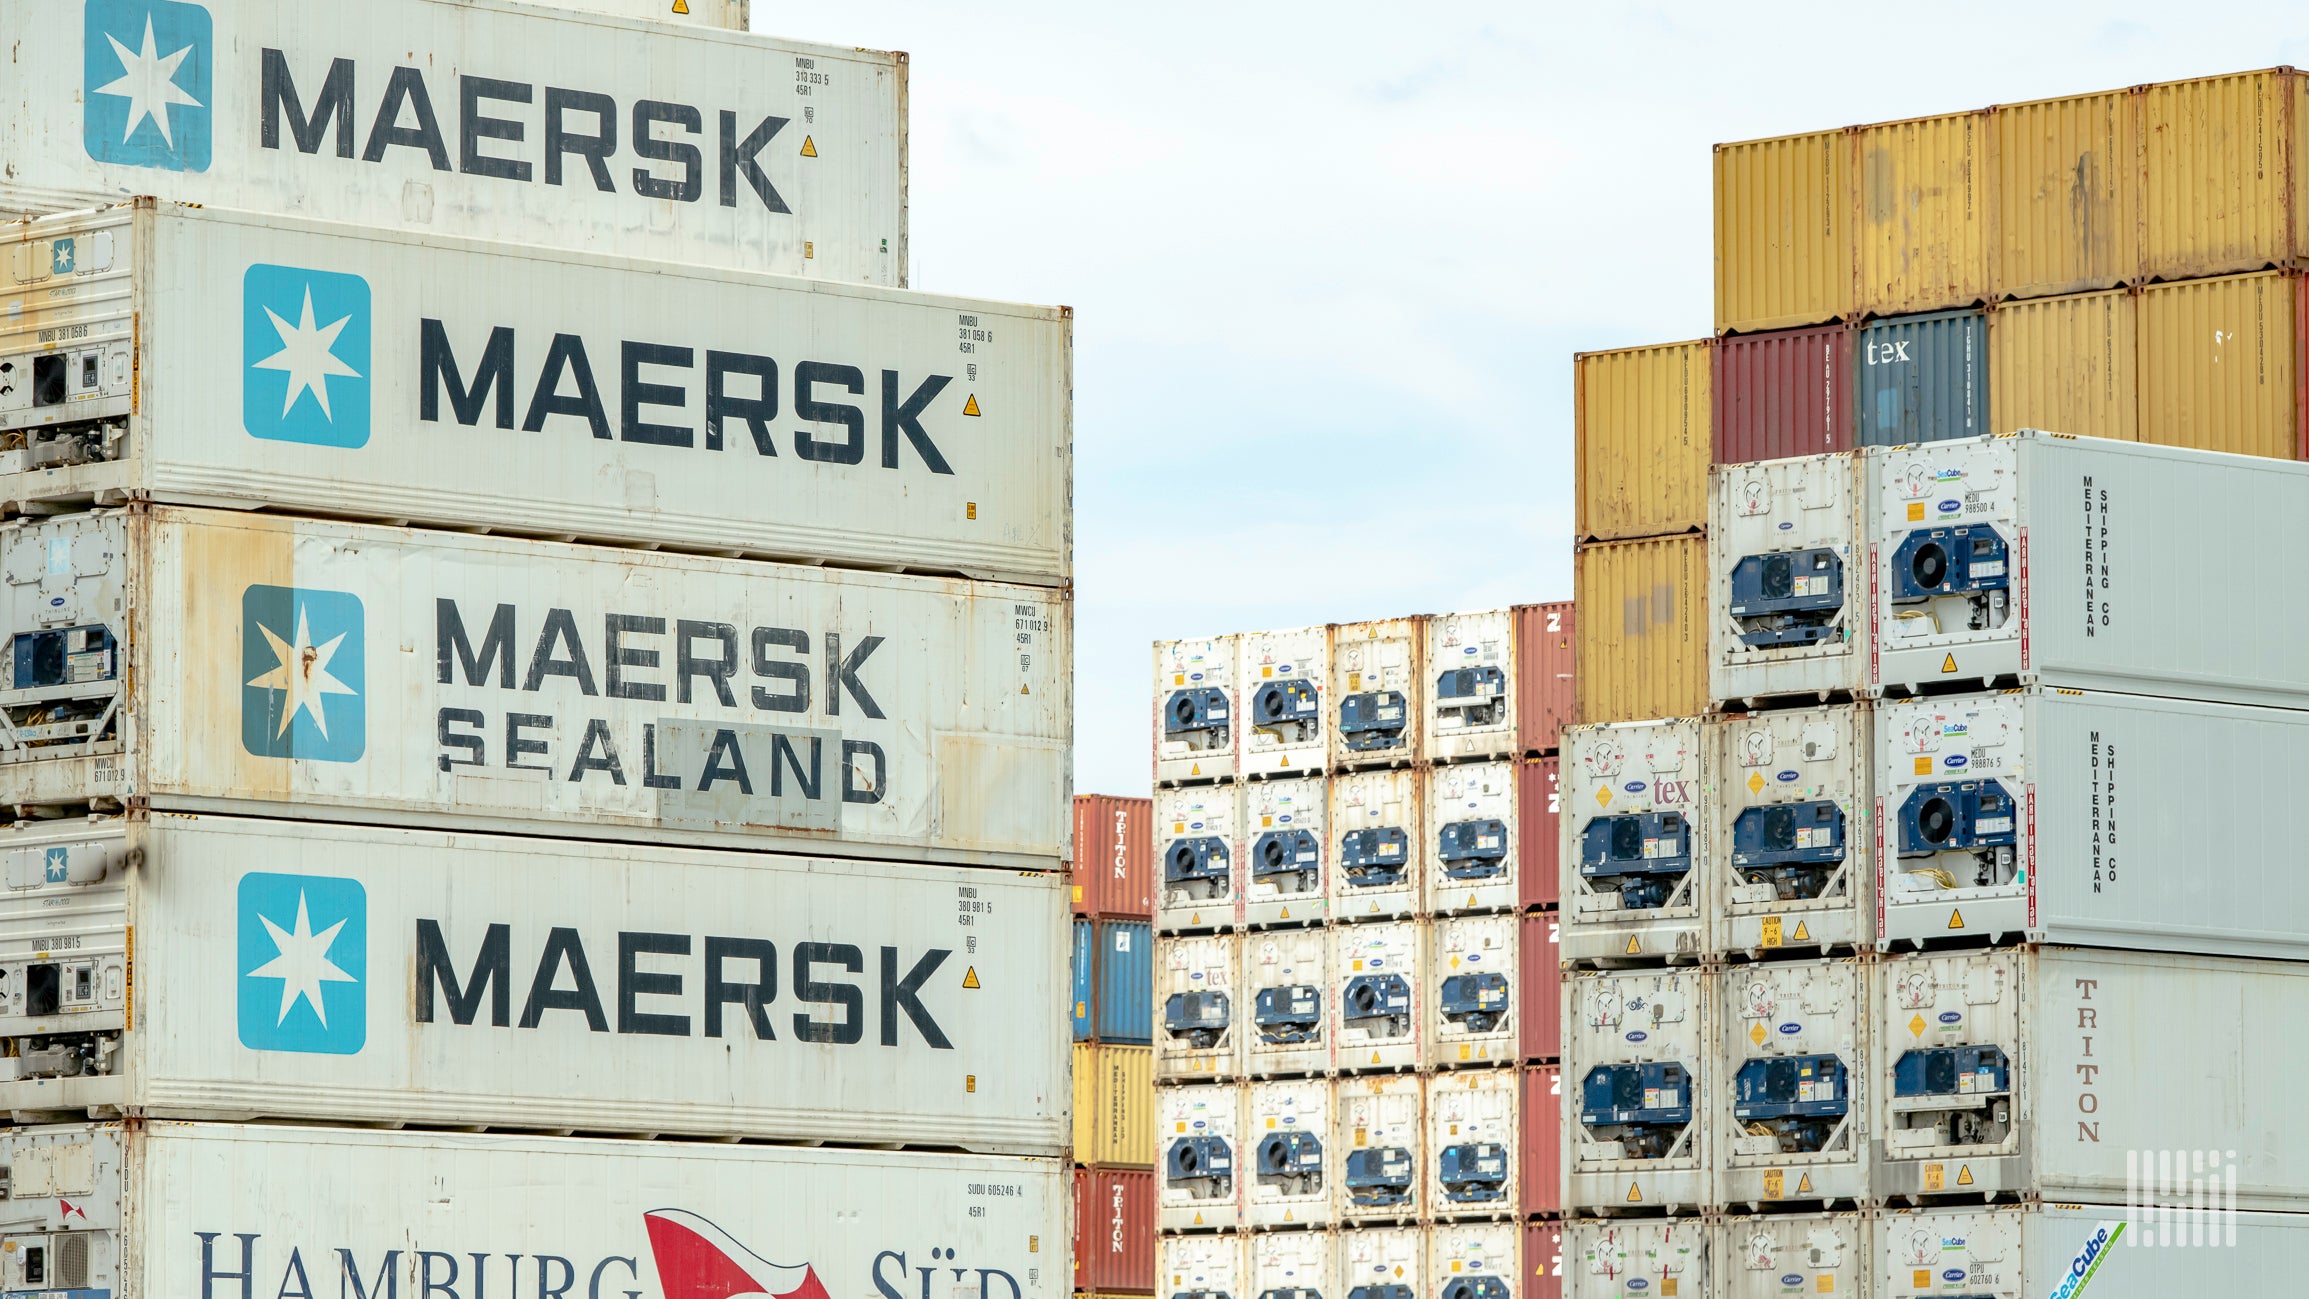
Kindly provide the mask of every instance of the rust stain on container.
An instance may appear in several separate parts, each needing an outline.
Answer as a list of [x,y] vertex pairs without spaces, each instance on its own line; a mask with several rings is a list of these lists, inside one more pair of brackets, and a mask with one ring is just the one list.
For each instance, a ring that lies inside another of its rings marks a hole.
[[1864,126],[1854,132],[1855,221],[1857,256],[1857,313],[1882,316],[1966,306],[1989,297],[1986,110]]
[[1711,443],[1711,340],[1701,340],[1586,353],[1575,355],[1575,533],[1582,540],[1631,539],[1700,530],[1705,527]]
[[2302,277],[2300,273],[2273,271],[2149,286],[2141,292],[2139,309],[2140,441],[2199,449],[2286,458],[2302,458],[2304,441],[2304,368],[2301,352]]
[[2129,441],[2138,440],[2137,324],[2139,297],[2133,290],[2112,291],[2005,302],[1989,316],[1991,433],[2031,428]]
[[1716,145],[1714,151],[1715,329],[1720,333],[1784,328],[1839,320],[1852,312],[1854,295],[1851,213],[1851,140],[1843,129]]
[[1714,359],[1713,402],[1713,457],[1720,464],[1795,457],[1849,450],[1852,444],[1851,393],[1854,339],[1849,325],[1830,326],[1727,337],[1718,341]]
[[1581,545],[1575,552],[1577,708],[1580,723],[1621,722],[1692,716],[1705,710],[1707,702],[1707,537],[1695,534],[1633,541]]
[[1571,600],[1519,606],[1514,609],[1515,660],[1517,667],[1517,754],[1534,755],[1556,751],[1562,729],[1573,722],[1575,704],[1573,689],[1575,606]]
[[2144,216],[2143,272],[2150,279],[2179,280],[2286,265],[2302,255],[2297,107],[2301,76],[2288,67],[2149,85],[2143,90]]
[[2022,298],[2091,291],[2130,284],[2141,274],[2142,95],[2136,90],[2117,90],[2005,105],[1990,109],[1994,232],[1992,284],[1997,296]]

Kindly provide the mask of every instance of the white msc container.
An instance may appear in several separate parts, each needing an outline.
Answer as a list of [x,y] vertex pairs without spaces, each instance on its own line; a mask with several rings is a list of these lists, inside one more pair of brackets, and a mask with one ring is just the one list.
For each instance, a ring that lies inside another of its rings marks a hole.
[[1517,756],[1515,708],[1517,701],[1514,616],[1509,608],[1488,611],[1433,615],[1423,620],[1423,671],[1427,708],[1420,756],[1439,763],[1486,759],[1511,759]]
[[1240,937],[1230,934],[1163,935],[1156,938],[1155,979],[1156,1077],[1163,1080],[1230,1079],[1241,1073],[1243,1028],[1247,1012],[1237,980],[1241,962]]
[[1437,1299],[1515,1299],[1523,1272],[1521,1244],[1522,1230],[1518,1223],[1439,1223],[1428,1228],[1426,1250],[1428,1281],[1425,1293]]
[[[1864,1213],[1848,1213],[1720,1218],[1713,1229],[1718,1299],[1793,1299],[1797,1296],[1865,1296],[1870,1293],[1875,1255],[1872,1250],[1872,1217]],[[1936,1289],[1926,1292],[1937,1299],[1943,1292]]]
[[1234,689],[1240,640],[1238,636],[1154,642],[1155,780],[1156,787],[1230,780],[1236,775],[1235,706]]
[[1701,722],[1693,718],[1653,722],[1574,726],[1564,731],[1561,770],[1561,955],[1566,961],[1697,960],[1706,948],[1709,915],[1716,898],[1709,872],[1703,869],[1712,832],[1706,795],[1713,766]]
[[1235,928],[1240,918],[1241,788],[1232,784],[1154,790],[1153,851],[1157,881],[1156,928],[1162,932]]
[[1519,958],[1522,917],[1511,915],[1441,917],[1430,922],[1427,948],[1429,1017],[1425,1045],[1426,1065],[1442,1068],[1467,1065],[1508,1065],[1518,1061],[1520,1024],[1517,1001],[1524,989]]
[[1427,692],[1423,679],[1424,619],[1413,617],[1335,625],[1332,630],[1330,707],[1331,711],[1330,767],[1334,772],[1405,765],[1419,759]]
[[1870,562],[1875,571],[1875,687],[1900,694],[1937,684],[2003,680],[2299,708],[2309,705],[2309,604],[2272,593],[2267,557],[2309,553],[2309,463],[2025,431],[2012,435],[1872,450],[1867,455]]
[[2187,1211],[2179,1224],[2152,1211],[2115,1204],[2039,1204],[1987,1209],[1882,1211],[1875,1222],[1875,1299],[1937,1299],[1958,1293],[1990,1299],[2171,1299],[2175,1296],[2272,1295],[2297,1293],[2300,1256],[2309,1246],[2309,1214]]
[[1339,1274],[1338,1239],[1328,1231],[1266,1231],[1250,1237],[1251,1284],[1243,1299],[1343,1299],[1344,1292],[1335,1285]]
[[2309,746],[2309,712],[2033,687],[2025,690],[1881,704],[1877,710],[1880,930],[1884,945],[1896,948],[1947,938],[1998,938],[2283,959],[2309,958],[2309,880],[2276,864],[2288,860],[2289,822],[2276,814],[2298,797],[2302,754]]
[[1330,986],[1325,995],[1332,1011],[1333,1065],[1341,1072],[1412,1069],[1420,1065],[1428,973],[1423,959],[1427,927],[1413,922],[1377,922],[1331,928]]
[[1244,1028],[1244,1071],[1252,1077],[1278,1077],[1328,1072],[1334,1030],[1326,1010],[1338,991],[1329,974],[1330,932],[1323,928],[1310,928],[1256,930],[1243,936],[1242,999],[1248,1020]]
[[1334,1093],[1339,1173],[1334,1201],[1335,1220],[1344,1223],[1417,1222],[1432,1207],[1424,1204],[1425,1133],[1422,1121],[1422,1079],[1412,1073],[1339,1078]]
[[1523,1198],[1521,1179],[1522,1081],[1514,1069],[1443,1070],[1426,1076],[1425,1194],[1431,1219],[1505,1221],[1521,1218]]
[[1199,1233],[1190,1235],[1166,1236],[1158,1240],[1158,1274],[1166,1295],[1193,1296],[1197,1299],[1245,1299],[1244,1283],[1248,1278],[1247,1237],[1230,1233]]
[[1711,949],[1748,957],[1854,950],[1874,941],[1873,783],[1876,761],[1870,711],[1864,701],[1712,719],[1704,725],[1713,760],[1708,866],[1718,901]]
[[1329,626],[1319,625],[1289,630],[1245,633],[1239,639],[1237,698],[1240,708],[1238,773],[1244,778],[1320,775],[1326,767],[1327,741],[1323,688],[1330,675]]
[[1044,1029],[1064,981],[1058,876],[155,812],[147,818],[28,822],[0,833],[0,1037],[8,1042],[0,1107],[21,1116],[266,1119],[662,1133],[727,1138],[926,1144],[1063,1156],[1068,1138],[1065,1043]]
[[918,854],[938,860],[1048,868],[1070,839],[1070,603],[1038,589],[158,506],[23,521],[0,528],[0,623],[14,647],[0,700],[0,803],[70,808],[138,800],[154,808],[865,855]]
[[1337,775],[1330,779],[1326,829],[1331,846],[1330,909],[1335,921],[1348,922],[1414,915],[1419,910],[1420,882],[1417,866],[1424,840],[1424,784],[1431,774],[1406,767]]
[[1663,1219],[1574,1221],[1565,1225],[1562,1243],[1564,1299],[1718,1299],[1713,1284],[1714,1225],[1695,1217]]
[[1155,1107],[1158,1120],[1158,1230],[1165,1231],[1231,1230],[1241,1225],[1242,1189],[1239,1173],[1244,1151],[1239,1138],[1244,1089],[1231,1084],[1194,1083],[1156,1088]]
[[2289,1026],[2309,999],[2309,963],[2240,960],[2075,948],[2045,947],[1897,958],[1881,965],[1874,1037],[1878,1195],[1891,1201],[2016,1195],[2054,1200],[2121,1202],[2134,1182],[2132,1160],[2220,1155],[2239,1207],[2302,1212],[2309,1203],[2309,1131],[2283,1096],[2299,1049]]
[[867,1294],[878,1286],[904,1290],[934,1256],[972,1299],[1062,1299],[1067,1293],[1068,1170],[1063,1161],[707,1143],[158,1121],[7,1129],[0,1134],[7,1235],[0,1245],[0,1282],[10,1294],[225,1297],[279,1291],[332,1295],[622,1295]]
[[1787,698],[1818,700],[1864,692],[1868,685],[1867,553],[1860,534],[1861,461],[1858,453],[1844,453],[1716,466],[1711,474],[1710,698],[1721,705]]
[[1297,779],[1272,779],[1248,783],[1243,788],[1245,815],[1242,837],[1247,846],[1247,892],[1243,918],[1248,926],[1320,924],[1329,914],[1329,875],[1324,866],[1331,849],[1326,829],[1329,783],[1320,777]]
[[17,36],[0,80],[0,156],[12,161],[3,210],[16,217],[144,196],[444,236],[460,236],[894,286],[907,276],[907,56],[520,4],[451,0],[371,0],[315,24],[307,7],[282,0],[91,4],[64,13],[10,0],[6,28]]
[[744,32],[750,29],[750,0],[554,0],[559,4],[572,8]]
[[1065,311],[647,261],[140,201],[11,226],[0,243],[0,361],[21,378],[1,390],[0,496],[14,512],[141,500],[299,512],[1056,586],[1070,578],[1071,316]]
[[1324,1226],[1330,1222],[1334,1189],[1332,1083],[1319,1078],[1260,1082],[1247,1086],[1245,1144],[1250,1173],[1244,1214],[1249,1228]]
[[1398,1227],[1339,1231],[1336,1235],[1339,1264],[1339,1284],[1345,1288],[1348,1299],[1438,1299],[1425,1288],[1425,1232],[1418,1227]]
[[1716,1002],[1720,1065],[1710,1096],[1717,1173],[1715,1203],[1734,1212],[1782,1211],[1807,1205],[1855,1208],[1870,1198],[1871,1026],[1870,963],[1844,958],[1719,966]]
[[1429,909],[1437,913],[1513,910],[1522,892],[1517,797],[1519,784],[1514,761],[1482,761],[1434,768],[1426,774],[1426,831],[1422,838],[1422,870]]
[[1714,978],[1698,971],[1669,969],[1614,972],[1565,972],[1563,983],[1566,1010],[1561,1070],[1568,1212],[1695,1211],[1710,1199],[1712,1117],[1707,1099],[1716,1085],[1718,1046],[1714,1030]]

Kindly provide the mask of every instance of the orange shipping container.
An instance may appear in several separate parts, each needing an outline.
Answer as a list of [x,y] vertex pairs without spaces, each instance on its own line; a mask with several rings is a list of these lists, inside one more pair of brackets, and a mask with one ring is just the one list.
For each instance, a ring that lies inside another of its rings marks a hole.
[[1638,721],[1700,714],[1707,706],[1707,538],[1702,534],[1582,545],[1575,551],[1576,659],[1575,695],[1580,723]]
[[1959,308],[1989,297],[1987,171],[1985,165],[1988,113],[1976,111],[1865,126],[1855,131],[1857,313],[1868,317]]
[[1575,613],[1571,600],[1515,607],[1516,706],[1519,756],[1554,752],[1559,747],[1561,730],[1573,722],[1574,623]]
[[1575,354],[1575,533],[1582,540],[1632,539],[1695,531],[1705,527],[1711,444],[1712,339]]
[[1153,906],[1151,799],[1106,795],[1077,795],[1074,800],[1073,859],[1070,872],[1073,909],[1075,915],[1108,919],[1152,920]]
[[2117,90],[2005,105],[1991,109],[1993,247],[1990,274],[1996,296],[2027,298],[2128,285],[2140,276],[2141,151],[2138,138],[2142,96],[2135,90]]
[[2303,78],[2287,67],[2156,84],[2144,87],[2144,273],[2151,279],[2178,280],[2293,264],[2304,252],[2300,171],[2304,164],[2298,139]]
[[2298,271],[2257,273],[2147,286],[2140,295],[2140,389],[2139,440],[2158,444],[2284,458],[2302,458],[2309,441],[2303,386],[2309,375],[2302,358],[2303,277]]
[[1851,225],[1851,141],[1842,129],[1720,145],[1714,148],[1714,327],[1719,334],[1785,328],[1837,321],[1852,313],[1854,252]]
[[1991,433],[2030,428],[2128,441],[2138,438],[2137,324],[2139,296],[2128,289],[2005,302],[1990,315]]

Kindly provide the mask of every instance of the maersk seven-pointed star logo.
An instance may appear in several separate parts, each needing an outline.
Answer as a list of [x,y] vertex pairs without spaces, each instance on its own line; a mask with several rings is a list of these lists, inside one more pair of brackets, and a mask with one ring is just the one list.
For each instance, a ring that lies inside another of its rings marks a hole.
[[98,162],[198,172],[210,166],[213,131],[213,25],[208,11],[199,5],[168,0],[87,0],[84,21],[84,148]]
[[252,1050],[353,1055],[363,1049],[366,1034],[366,894],[358,881],[334,877],[251,872],[239,881],[237,913],[237,1016],[239,1041]]
[[358,761],[365,749],[365,676],[364,609],[358,598],[345,592],[252,584],[244,593],[241,661],[243,745],[251,755],[342,762]]
[[350,448],[365,445],[370,433],[371,294],[367,283],[361,276],[258,263],[245,272],[243,302],[243,426],[257,438]]

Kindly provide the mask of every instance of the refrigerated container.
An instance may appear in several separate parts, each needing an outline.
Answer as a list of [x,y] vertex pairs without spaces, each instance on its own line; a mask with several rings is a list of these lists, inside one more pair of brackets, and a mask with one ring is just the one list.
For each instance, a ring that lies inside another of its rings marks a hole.
[[1706,526],[1706,479],[1712,453],[1711,429],[1712,339],[1574,354],[1575,539],[1582,542],[1622,540],[1701,531]]
[[1515,828],[1518,859],[1518,909],[1555,909],[1561,898],[1560,860],[1561,828],[1560,754],[1550,755],[1517,763],[1517,822]]
[[1330,778],[1326,828],[1331,849],[1330,913],[1339,923],[1410,916],[1420,910],[1421,881],[1418,865],[1425,855],[1424,785],[1430,774],[1410,767],[1349,773]]
[[[1872,1293],[1874,1260],[1871,1215],[1859,1212],[1722,1218],[1714,1226],[1713,1256],[1718,1262],[1716,1275],[1718,1299],[1790,1299],[1794,1296],[1864,1296]],[[1946,1292],[1937,1288],[1927,1292],[1937,1297]]]
[[1570,1221],[1564,1225],[1562,1243],[1565,1299],[1715,1299],[1714,1225],[1694,1216],[1664,1219]]
[[1855,215],[1852,204],[1852,138],[1845,128],[1717,145],[1713,146],[1714,330],[1721,335],[1835,322],[1853,314],[1855,291]]
[[1168,1295],[1199,1295],[1243,1299],[1243,1284],[1248,1278],[1248,1238],[1232,1233],[1199,1233],[1189,1235],[1165,1236],[1157,1243],[1157,1293]]
[[1428,704],[1424,676],[1424,630],[1421,618],[1409,617],[1339,625],[1332,627],[1329,766],[1333,772],[1406,765],[1419,758]]
[[1231,780],[1236,773],[1236,679],[1239,636],[1153,642],[1155,751],[1154,780],[1157,787]]
[[1328,1011],[1341,988],[1330,976],[1330,932],[1324,928],[1308,927],[1254,931],[1243,936],[1242,992],[1250,1019],[1245,1028],[1244,1072],[1256,1078],[1325,1073],[1330,1065],[1334,1031]]
[[1989,316],[1983,309],[1967,308],[1873,320],[1855,332],[1855,444],[1864,447],[1927,443],[1991,434],[1991,381],[1988,340]]
[[1707,1099],[1718,1084],[1713,977],[1700,971],[1650,970],[1566,973],[1565,982],[1566,1025],[1562,1069],[1567,1095],[1563,1106],[1567,1212],[1696,1212],[1711,1199],[1712,1116]]
[[1712,878],[1705,867],[1712,833],[1707,794],[1713,766],[1701,723],[1693,718],[1657,722],[1579,726],[1567,731],[1563,759],[1565,777],[1561,869],[1561,957],[1574,963],[1647,958],[1696,961],[1706,949],[1709,911],[1716,901]]
[[1161,1231],[1231,1231],[1240,1226],[1243,1199],[1241,1121],[1245,1090],[1232,1084],[1201,1082],[1154,1089],[1158,1143],[1157,1223]]
[[1104,1167],[1150,1167],[1158,1161],[1154,1082],[1152,1047],[1108,1044],[1076,1044],[1073,1049],[1073,1156],[1080,1163]]
[[1719,967],[1716,999],[1719,1069],[1709,1102],[1715,1131],[1716,1205],[1735,1213],[1775,1212],[1810,1205],[1851,1208],[1870,1203],[1871,1104],[1874,1062],[1870,1052],[1871,965],[1853,957],[1829,960],[1764,962]]
[[1511,758],[1517,753],[1516,710],[1521,691],[1515,613],[1508,608],[1489,611],[1433,615],[1422,620],[1427,704],[1420,755],[1424,761],[1442,763]]
[[2044,1204],[2011,1207],[1879,1212],[1874,1223],[1875,1299],[1934,1299],[1954,1293],[1974,1293],[1997,1299],[2049,1296],[2058,1299],[2163,1299],[2178,1295],[2238,1295],[2287,1292],[2295,1283],[2296,1259],[2309,1244],[2309,1214],[2194,1212],[2186,1233],[2120,1203]]
[[1330,675],[1330,628],[1319,625],[1282,631],[1245,633],[1239,637],[1237,698],[1240,708],[1237,769],[1242,778],[1321,774],[1326,766],[1328,742],[1324,721],[1327,708],[1322,690]]
[[1717,467],[1712,478],[1709,697],[1717,704],[1736,707],[1764,700],[1820,700],[1866,691],[1870,630],[1866,552],[1860,527],[1861,457],[1843,453]]
[[1853,326],[1838,323],[1805,328],[1726,336],[1717,341],[1714,372],[1713,459],[1718,466],[1843,452],[1852,449]]
[[[1521,1217],[1523,1198],[1519,1135],[1528,1118],[1522,1107],[1524,1089],[1515,1069],[1444,1070],[1426,1076],[1424,1194],[1430,1218],[1508,1222]],[[1513,1269],[1500,1269],[1499,1276],[1513,1278]]]
[[1249,1228],[1322,1227],[1331,1223],[1338,1170],[1331,1081],[1323,1077],[1250,1083],[1246,1086],[1244,1157],[1251,1167],[1245,1195],[1245,1222]]
[[1155,903],[1151,856],[1153,812],[1150,798],[1077,794],[1074,801],[1072,880],[1074,914],[1107,920],[1144,921],[1152,919]]
[[1424,1233],[1417,1227],[1351,1229],[1336,1233],[1339,1265],[1338,1284],[1344,1289],[1348,1299],[1441,1299],[1426,1290]]
[[1232,1079],[1242,1073],[1246,1006],[1238,982],[1243,955],[1240,934],[1188,934],[1167,936],[1157,939],[1154,1011],[1156,1019],[1156,1077],[1160,1080]]
[[2140,95],[2133,88],[1998,105],[1989,110],[1992,169],[1986,173],[1993,226],[1991,281],[2000,298],[2030,298],[2081,293],[2131,284],[2141,276],[2141,164]]
[[1592,724],[1695,715],[1706,709],[1708,689],[1708,539],[1701,533],[1633,541],[1576,546],[1574,555],[1579,669],[1575,681],[1578,722]]
[[1874,780],[1877,764],[1872,712],[1864,701],[1719,718],[1704,724],[1706,740],[1713,746],[1715,805],[1708,867],[1720,902],[1712,910],[1711,950],[1753,959],[1804,952],[1848,951],[1871,944],[1875,939]]
[[1520,967],[1519,1056],[1526,1061],[1554,1060],[1560,1056],[1562,1041],[1561,973],[1559,923],[1557,913],[1532,913],[1521,916],[1521,944],[1517,959]]
[[1437,1068],[1512,1064],[1518,1059],[1524,1000],[1519,955],[1525,918],[1512,914],[1439,917],[1430,922],[1426,951],[1429,1010],[1424,1046],[1425,1064]]
[[1575,606],[1570,600],[1515,607],[1516,704],[1516,755],[1530,757],[1557,751],[1562,730],[1575,720],[1574,671]]
[[[751,0],[556,0],[560,4],[571,8],[710,27],[741,32],[750,30]],[[1114,1287],[1120,1289],[1144,1289],[1140,1287]]]
[[1426,1253],[1427,1279],[1426,1293],[1440,1299],[1513,1299],[1522,1290],[1522,1231],[1516,1223],[1453,1222],[1432,1224],[1427,1230]]
[[1879,316],[1963,306],[1990,297],[1991,200],[1990,113],[1980,110],[1860,126],[1853,130],[1856,224],[1857,314]]
[[1329,786],[1320,776],[1296,779],[1274,778],[1243,785],[1244,823],[1240,837],[1246,846],[1244,921],[1250,927],[1320,924],[1328,917],[1331,881],[1325,864],[1331,850],[1326,817]]
[[1105,1293],[1147,1293],[1155,1288],[1155,1245],[1154,1174],[1144,1170],[1078,1167],[1074,1171],[1074,1284],[1078,1290]]
[[1522,1214],[1527,1217],[1553,1217],[1563,1213],[1564,1178],[1561,1069],[1555,1065],[1531,1066],[1518,1071],[1523,1092],[1519,1158],[1522,1164],[1519,1171]]
[[1240,922],[1243,844],[1241,833],[1242,787],[1231,783],[1155,790],[1153,801],[1153,848],[1157,885],[1156,930],[1163,932],[1233,929]]
[[1096,960],[1091,1029],[1100,1041],[1148,1045],[1153,1041],[1152,1008],[1156,943],[1149,921],[1100,920],[1096,924]]
[[1421,1063],[1425,1007],[1432,990],[1426,987],[1426,925],[1405,921],[1337,926],[1330,930],[1330,986],[1325,997],[1331,1012],[1332,1066],[1343,1073],[1373,1070],[1415,1069]]
[[1428,910],[1439,914],[1514,910],[1522,891],[1518,765],[1512,759],[1439,766],[1427,772],[1421,881]]
[[1339,1265],[1337,1236],[1327,1230],[1263,1232],[1250,1237],[1251,1282],[1244,1299],[1344,1299],[1344,1288],[1338,1285]]
[[1425,1202],[1426,1134],[1423,1123],[1423,1080],[1413,1073],[1340,1077],[1334,1091],[1338,1175],[1334,1204],[1335,1220],[1345,1225],[1419,1221],[1435,1207]]

